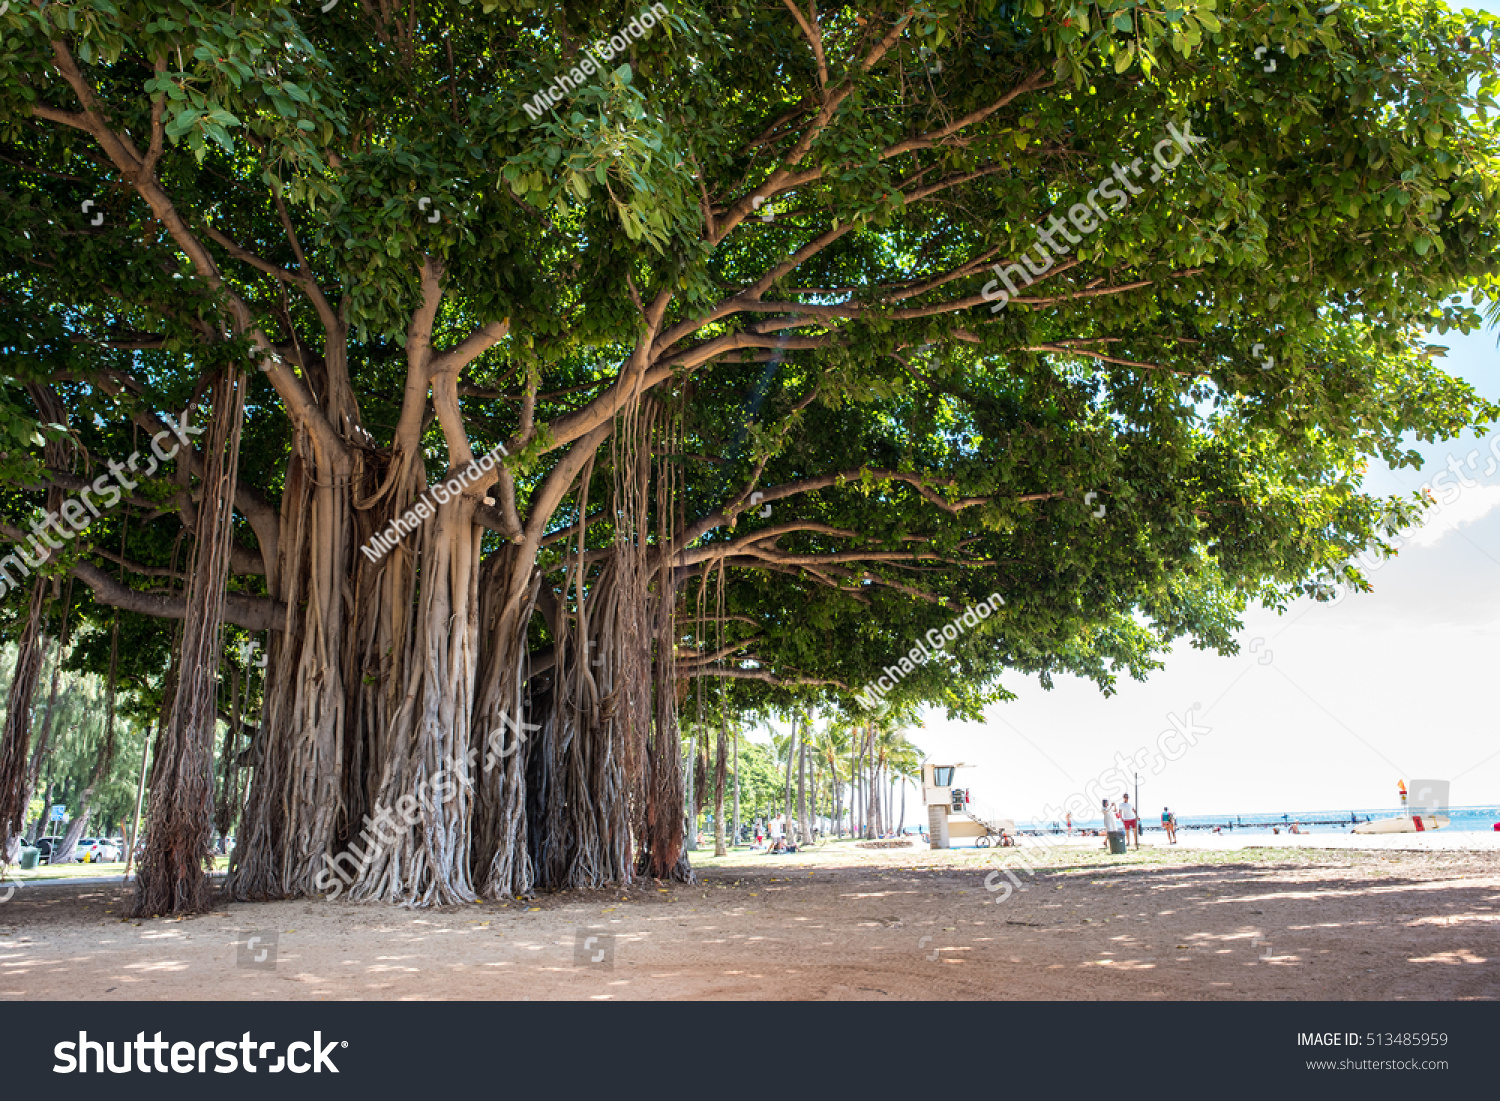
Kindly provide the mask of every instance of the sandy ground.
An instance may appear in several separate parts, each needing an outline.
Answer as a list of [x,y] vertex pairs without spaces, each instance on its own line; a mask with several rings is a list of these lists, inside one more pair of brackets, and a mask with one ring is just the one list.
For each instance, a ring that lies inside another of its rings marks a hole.
[[1092,840],[1032,858],[1034,873],[1016,868],[1017,889],[994,871],[1014,850],[859,849],[845,842],[782,858],[740,853],[719,861],[698,854],[699,884],[665,887],[648,880],[627,891],[543,895],[534,900],[419,912],[379,905],[316,901],[239,904],[190,920],[123,921],[127,890],[117,884],[32,884],[0,906],[0,1002],[33,999],[999,999],[1500,999],[1500,851],[1341,851],[1304,845],[1244,849],[1156,844],[1138,854],[1108,858]]

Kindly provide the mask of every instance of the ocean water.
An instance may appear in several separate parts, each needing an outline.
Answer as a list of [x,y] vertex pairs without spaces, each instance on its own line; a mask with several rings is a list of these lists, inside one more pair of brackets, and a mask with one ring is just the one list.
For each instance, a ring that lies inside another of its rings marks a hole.
[[[1288,825],[1296,821],[1305,833],[1348,833],[1356,822],[1395,817],[1405,813],[1399,806],[1386,808],[1364,808],[1311,811],[1267,812],[1221,815],[1178,815],[1178,830],[1204,830],[1222,826],[1224,834],[1270,834],[1273,827],[1279,827],[1284,834]],[[1447,812],[1451,822],[1442,832],[1493,832],[1495,822],[1500,822],[1500,805],[1450,807]],[[1063,829],[1062,823],[1036,821],[1016,824],[1021,830],[1047,832]],[[1147,833],[1161,830],[1159,807],[1146,818]],[[1103,829],[1102,819],[1074,822],[1075,829]]]

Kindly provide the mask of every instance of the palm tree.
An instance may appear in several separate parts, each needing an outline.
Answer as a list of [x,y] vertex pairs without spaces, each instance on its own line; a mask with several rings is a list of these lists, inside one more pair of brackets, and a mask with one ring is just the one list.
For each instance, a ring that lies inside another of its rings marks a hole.
[[[866,771],[868,776],[867,833],[873,836],[885,832],[893,816],[893,794],[888,790],[893,782],[892,773],[903,781],[920,770],[920,753],[907,737],[907,733],[921,725],[914,712],[905,708],[882,711],[866,719],[862,736],[866,739]],[[883,788],[888,798],[882,800]],[[904,808],[901,819],[904,826]],[[883,812],[882,802],[887,803]]]
[[847,723],[832,721],[811,736],[810,745],[821,769],[825,771],[829,787],[830,801],[830,817],[835,835],[842,836],[843,802],[842,798],[845,775],[841,770],[841,763],[851,744],[851,728]]
[[893,775],[893,783],[899,781],[901,785],[901,806],[897,828],[898,833],[904,828],[905,800],[908,781],[920,784],[921,763],[922,757],[917,747],[902,736],[899,742],[893,746],[888,756],[889,767]]

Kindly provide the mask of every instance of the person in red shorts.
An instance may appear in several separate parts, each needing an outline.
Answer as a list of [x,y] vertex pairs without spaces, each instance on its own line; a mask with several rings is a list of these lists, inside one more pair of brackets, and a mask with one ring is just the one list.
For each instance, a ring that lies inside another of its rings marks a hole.
[[1126,845],[1130,844],[1133,837],[1137,849],[1139,846],[1139,836],[1137,815],[1127,795],[1122,795],[1119,805],[1119,814],[1122,821],[1126,837]]

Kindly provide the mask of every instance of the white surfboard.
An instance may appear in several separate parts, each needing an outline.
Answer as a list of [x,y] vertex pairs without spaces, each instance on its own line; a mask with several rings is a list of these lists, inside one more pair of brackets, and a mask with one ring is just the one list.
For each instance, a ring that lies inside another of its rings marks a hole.
[[1445,815],[1411,815],[1391,818],[1362,823],[1354,827],[1352,832],[1359,834],[1385,834],[1425,832],[1448,826],[1451,820]]

